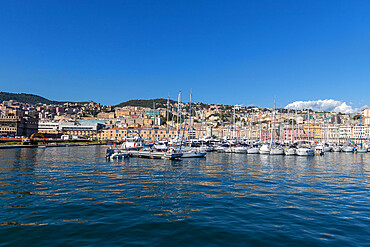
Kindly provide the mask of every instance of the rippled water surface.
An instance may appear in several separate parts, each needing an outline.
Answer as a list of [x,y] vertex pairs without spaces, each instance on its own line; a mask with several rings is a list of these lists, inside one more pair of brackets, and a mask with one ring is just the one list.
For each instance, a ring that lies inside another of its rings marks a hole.
[[36,149],[22,149],[0,150],[0,246],[84,246],[89,245],[102,246],[123,245],[136,246],[146,245],[155,246],[309,246],[370,246],[370,154],[356,154],[330,153],[322,157],[292,157],[209,153],[206,158],[177,161],[151,160],[132,158],[120,161],[106,162],[104,156],[105,146]]

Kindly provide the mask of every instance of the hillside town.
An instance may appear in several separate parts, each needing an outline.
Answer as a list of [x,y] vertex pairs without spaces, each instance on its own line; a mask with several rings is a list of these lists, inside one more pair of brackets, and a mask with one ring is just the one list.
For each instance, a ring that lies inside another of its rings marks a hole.
[[155,103],[159,101],[167,101],[159,98],[158,100],[149,100],[151,107],[137,106],[108,106],[93,102],[53,104],[38,104],[21,103],[14,100],[4,101],[0,103],[0,133],[2,137],[27,137],[34,133],[40,133],[49,138],[82,139],[87,139],[103,141],[124,141],[132,133],[137,133],[148,142],[171,140],[176,138],[197,139],[215,137],[233,139],[256,140],[266,141],[270,139],[273,127],[277,138],[281,141],[310,140],[317,141],[327,141],[334,140],[338,142],[365,140],[370,138],[370,108],[364,109],[360,112],[353,114],[345,114],[334,112],[322,112],[305,110],[263,108],[250,106],[192,103],[180,103],[171,100],[164,104]]

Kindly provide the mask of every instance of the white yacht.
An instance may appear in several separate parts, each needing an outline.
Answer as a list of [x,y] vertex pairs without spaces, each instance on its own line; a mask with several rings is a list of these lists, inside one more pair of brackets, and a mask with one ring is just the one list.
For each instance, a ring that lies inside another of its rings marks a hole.
[[164,152],[163,157],[162,155],[162,159],[166,159],[175,160],[182,158],[183,154],[184,153],[178,150],[179,149],[170,148],[168,151]]
[[269,144],[264,144],[260,147],[259,152],[261,154],[270,154],[271,149],[270,148]]
[[206,152],[203,152],[199,150],[195,149],[192,149],[184,151],[183,150],[181,158],[201,158],[206,156]]
[[270,155],[284,155],[284,149],[278,146],[275,146],[271,148],[270,151]]
[[251,147],[247,149],[247,153],[250,154],[259,154],[259,147],[257,146],[253,147]]
[[355,152],[360,153],[367,153],[368,151],[368,149],[366,148],[361,148],[361,147],[355,150],[357,151]]
[[116,159],[121,159],[129,157],[129,153],[126,151],[120,149],[116,149],[110,148],[106,150],[106,158],[109,159],[113,160]]
[[341,147],[337,145],[336,145],[332,147],[333,152],[341,152]]
[[225,146],[221,145],[223,146],[219,145],[221,146],[216,146],[215,149],[216,152],[221,152],[219,153],[225,152],[226,149],[230,147]]
[[299,156],[312,156],[314,155],[314,151],[311,149],[307,147],[299,147],[298,149],[297,147],[296,154]]
[[223,152],[226,153],[233,153],[233,148],[231,147],[227,147],[223,149]]
[[342,152],[354,152],[354,147],[352,146],[348,146],[350,145],[342,147]]
[[315,148],[315,151],[327,152],[331,152],[333,148],[328,145],[324,143],[322,143],[318,144]]
[[153,145],[154,146],[152,147],[158,151],[167,151],[168,149],[168,147],[167,142],[161,141],[157,142]]
[[232,147],[232,151],[235,153],[247,153],[248,149],[246,146],[235,146],[237,147]]
[[289,147],[285,149],[285,155],[289,156],[297,154],[296,153],[296,148],[292,147]]
[[132,136],[126,138],[125,142],[123,142],[122,147],[122,149],[129,150],[138,150],[144,147],[144,141],[139,134],[136,133],[136,135],[132,135]]
[[211,152],[215,150],[214,147],[205,145],[201,145],[199,149],[201,150],[199,151],[206,152]]

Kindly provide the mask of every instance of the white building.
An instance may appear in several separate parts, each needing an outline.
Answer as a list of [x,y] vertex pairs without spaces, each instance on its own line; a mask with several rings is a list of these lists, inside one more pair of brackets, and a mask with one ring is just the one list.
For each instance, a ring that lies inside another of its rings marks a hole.
[[370,133],[369,129],[370,129],[368,126],[364,126],[358,125],[360,126],[353,126],[353,138],[358,139],[368,139],[369,137],[369,133]]
[[72,131],[95,131],[95,132],[101,129],[103,125],[98,123],[89,123],[69,122],[63,122],[43,121],[39,121],[38,128],[40,132],[61,131],[61,132]]
[[351,126],[340,126],[339,129],[339,136],[341,139],[345,139],[353,137],[352,136],[352,130]]
[[58,122],[46,121],[39,121],[38,125],[38,129],[40,132],[57,131],[59,130],[59,124]]

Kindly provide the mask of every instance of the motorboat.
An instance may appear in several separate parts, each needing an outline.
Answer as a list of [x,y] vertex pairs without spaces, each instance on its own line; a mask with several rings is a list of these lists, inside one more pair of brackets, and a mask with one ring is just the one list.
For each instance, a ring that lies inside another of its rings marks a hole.
[[259,152],[261,154],[270,154],[271,149],[270,148],[269,144],[264,144],[260,147]]
[[333,152],[341,152],[341,147],[336,145],[337,146],[333,146],[332,149]]
[[161,141],[157,142],[151,147],[157,151],[167,151],[168,149],[168,147],[167,142]]
[[165,151],[162,157],[164,159],[168,159],[173,160],[182,158],[183,154],[184,153],[180,151],[180,150],[172,148],[170,148],[166,153]]
[[325,143],[321,143],[319,144],[315,147],[315,151],[328,152],[330,152],[334,149]]
[[284,149],[282,147],[276,146],[274,148],[273,146],[270,150],[270,155],[284,155]]
[[296,153],[296,148],[292,147],[289,147],[285,149],[285,155],[289,156],[297,154]]
[[201,158],[206,156],[206,152],[203,152],[199,150],[195,149],[189,149],[191,150],[184,151],[182,154],[181,158]]
[[227,145],[219,145],[221,146],[216,146],[215,151],[218,152],[222,152],[220,153],[225,152],[226,149],[229,148]]
[[368,151],[368,149],[366,148],[360,148],[356,149],[356,152],[359,153],[367,153]]
[[200,151],[207,152],[211,152],[215,150],[214,147],[205,145],[201,145],[199,148]]
[[246,146],[235,146],[237,147],[232,147],[232,151],[235,153],[247,153],[248,149]]
[[138,150],[143,148],[144,146],[144,141],[138,133],[136,133],[136,135],[134,134],[126,138],[122,145],[122,149],[129,150]]
[[299,147],[298,149],[297,147],[296,154],[299,156],[312,156],[314,155],[314,151],[311,149],[307,147]]
[[359,147],[356,147],[356,152],[359,153],[367,153],[368,152],[368,148],[363,145],[361,141],[361,143]]
[[259,154],[260,150],[258,146],[253,146],[255,147],[251,147],[247,149],[247,153],[250,154]]
[[110,148],[112,149],[107,149],[106,152],[106,158],[109,159],[113,160],[116,159],[121,159],[129,157],[129,153],[123,150],[118,149],[114,149]]
[[224,153],[233,153],[233,148],[231,147],[225,147],[223,150]]
[[354,147],[349,145],[347,146],[342,147],[342,152],[354,152]]

